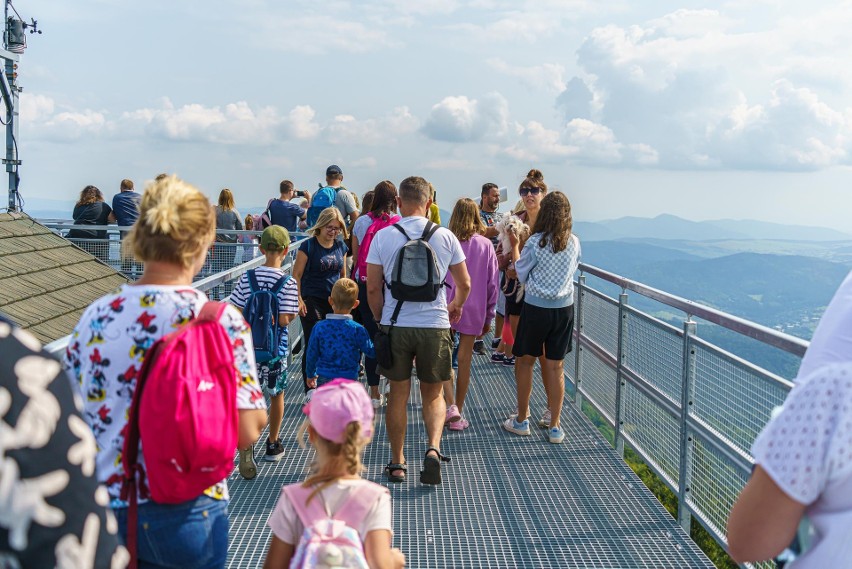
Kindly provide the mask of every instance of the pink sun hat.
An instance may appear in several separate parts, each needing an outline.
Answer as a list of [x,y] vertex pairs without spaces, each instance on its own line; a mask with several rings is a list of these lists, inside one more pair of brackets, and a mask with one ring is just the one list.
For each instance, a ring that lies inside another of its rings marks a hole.
[[349,423],[355,421],[360,422],[362,435],[367,438],[372,437],[374,412],[371,401],[366,391],[361,384],[355,381],[341,378],[332,381],[316,389],[310,401],[303,408],[303,412],[309,419],[315,431],[321,436],[326,439],[339,444],[344,442],[346,428]]

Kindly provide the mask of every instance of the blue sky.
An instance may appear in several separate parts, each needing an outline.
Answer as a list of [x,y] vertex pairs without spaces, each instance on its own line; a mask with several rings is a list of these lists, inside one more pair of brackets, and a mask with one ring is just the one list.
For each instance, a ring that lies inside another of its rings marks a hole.
[[547,183],[570,196],[576,219],[585,221],[668,212],[691,219],[738,218],[827,226],[849,231],[852,136],[852,80],[847,67],[852,55],[852,2],[734,1],[717,3],[523,0],[343,1],[146,2],[17,0],[16,7],[25,18],[36,17],[45,34],[31,37],[20,64],[19,83],[24,87],[19,140],[23,197],[73,200],[83,186],[94,183],[110,196],[126,176],[141,184],[163,171],[175,172],[214,197],[223,186],[234,190],[238,207],[258,206],[277,193],[278,181],[288,178],[301,188],[314,189],[328,163],[340,164],[348,188],[361,194],[386,177],[397,183],[408,174],[422,175],[435,184],[442,208],[450,209],[456,197],[476,195],[483,181],[494,181],[514,191],[531,166],[543,170]]

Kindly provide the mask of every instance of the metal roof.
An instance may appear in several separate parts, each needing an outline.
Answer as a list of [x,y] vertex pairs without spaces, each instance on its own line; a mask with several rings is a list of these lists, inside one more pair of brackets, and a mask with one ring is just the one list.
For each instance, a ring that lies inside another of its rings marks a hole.
[[86,307],[93,301],[128,281],[123,275],[23,213],[1,213],[0,218],[0,311],[43,342],[48,343],[70,333]]

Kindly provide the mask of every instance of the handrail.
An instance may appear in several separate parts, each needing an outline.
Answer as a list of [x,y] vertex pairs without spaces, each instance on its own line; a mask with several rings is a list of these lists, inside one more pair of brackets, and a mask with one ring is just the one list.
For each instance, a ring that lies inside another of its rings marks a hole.
[[809,342],[805,340],[773,329],[762,325],[654,288],[588,264],[580,263],[579,268],[582,273],[587,273],[618,286],[624,290],[631,290],[641,295],[681,311],[691,316],[695,316],[766,344],[771,345],[791,354],[802,357],[809,346]]
[[[126,232],[132,229],[133,226],[119,226],[114,224],[100,225],[76,224],[71,221],[65,220],[39,220],[39,223],[52,230],[64,230],[77,229],[89,231],[114,231]],[[262,231],[248,230],[241,230],[217,229],[215,234],[240,235],[248,235],[257,236],[261,235]],[[296,239],[305,237],[306,233],[302,231],[290,232],[291,237]]]
[[[262,265],[265,260],[265,257],[257,257],[253,259],[225,271],[219,272],[199,280],[192,283],[193,287],[199,290],[204,291],[210,290],[227,282],[239,276],[244,272]],[[57,354],[66,348],[70,339],[70,334],[43,346],[46,351],[53,354]],[[292,261],[288,254],[288,260],[282,265],[282,269],[287,270],[292,267]],[[293,245],[298,245],[299,239],[291,243],[291,253],[297,249]]]

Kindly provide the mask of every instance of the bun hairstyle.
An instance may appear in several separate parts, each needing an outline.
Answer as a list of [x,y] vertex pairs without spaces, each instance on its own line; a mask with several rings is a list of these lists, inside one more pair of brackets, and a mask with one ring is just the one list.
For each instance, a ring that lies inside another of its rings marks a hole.
[[544,193],[546,193],[548,189],[544,181],[544,177],[541,171],[536,169],[532,169],[527,173],[527,177],[520,183],[519,189],[527,187],[535,187],[540,189]]
[[168,175],[151,182],[144,191],[140,205],[140,215],[125,241],[125,246],[130,249],[135,257],[142,262],[153,261],[172,263],[186,268],[191,266],[198,256],[213,240],[215,233],[215,213],[206,196],[198,189],[173,175]]
[[540,170],[536,169],[531,169],[527,174],[526,178],[537,180],[543,183],[544,182],[544,178],[543,174]]

